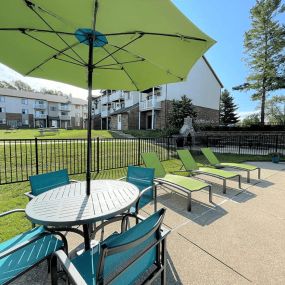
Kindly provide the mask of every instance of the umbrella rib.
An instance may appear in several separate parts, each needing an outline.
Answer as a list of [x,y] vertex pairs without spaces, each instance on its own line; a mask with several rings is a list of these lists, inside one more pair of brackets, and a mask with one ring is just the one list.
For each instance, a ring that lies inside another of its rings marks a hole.
[[86,68],[86,66],[80,63],[81,64],[74,62],[70,61],[59,58],[56,56],[54,56],[54,59],[58,59],[57,60],[72,64]]
[[144,35],[142,34],[139,35],[139,36],[129,42],[125,44],[121,47],[117,47],[117,48],[118,49],[113,52],[109,54],[95,63],[95,64],[92,65],[95,66],[101,62],[108,58],[122,49],[134,42],[139,39]]
[[[61,51],[58,49],[39,39],[27,33],[25,29],[21,29],[23,30],[20,30],[23,34],[28,36],[37,41],[54,50],[58,52],[60,52],[60,54],[64,54],[63,55],[72,59],[75,61],[79,62],[78,63],[83,65],[82,62],[71,56],[64,53],[64,51],[66,51],[70,48],[65,48],[65,50],[63,51]],[[75,46],[79,44],[78,42],[74,44],[71,46]]]
[[[139,90],[137,85],[136,85],[134,81],[126,70],[124,66],[122,66],[122,69],[132,83],[136,88],[138,90]],[[104,46],[103,49],[106,50],[104,51],[108,53],[110,57],[112,57],[114,61],[118,64],[119,64],[118,60],[114,57],[112,53],[110,53]]]
[[82,62],[80,63],[86,64],[86,63],[78,53],[63,39],[61,35],[57,33],[47,21],[33,8],[35,7],[34,3],[33,3],[29,1],[26,2],[28,7],[29,8],[44,22],[57,36],[61,39],[63,43],[67,45],[73,52]]
[[[169,71],[166,71],[161,67],[151,62],[145,58],[141,56],[127,50],[123,48],[120,49],[122,50],[133,56],[135,56],[143,60],[148,62],[148,63],[153,65],[159,68],[160,69],[161,69],[167,73],[173,76],[182,81],[183,81],[183,78],[174,74],[168,70]],[[108,45],[112,46],[116,48],[120,48],[119,47],[115,45],[110,44]]]
[[[67,47],[65,48],[63,49],[65,50],[60,51],[56,54],[51,56],[35,67],[30,70],[30,71],[25,74],[25,76],[27,76],[31,74],[31,73],[45,64],[52,59],[59,59],[57,58],[58,56],[59,55],[63,53],[61,52],[65,52],[63,51],[70,49]],[[75,43],[74,46],[78,45],[79,43],[80,45],[79,41],[78,43]],[[83,65],[84,67],[86,66],[80,63],[82,67]],[[72,64],[76,64],[78,63],[74,63]]]
[[144,61],[146,59],[141,58],[143,59],[133,60],[134,61],[121,62],[114,64],[109,64],[105,65],[95,66],[95,68],[99,68],[104,67],[120,65],[132,63],[135,63]]

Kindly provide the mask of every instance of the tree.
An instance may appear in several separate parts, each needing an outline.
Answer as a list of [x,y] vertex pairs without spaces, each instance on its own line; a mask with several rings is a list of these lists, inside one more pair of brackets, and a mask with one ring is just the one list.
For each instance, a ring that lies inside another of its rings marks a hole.
[[266,106],[265,112],[267,118],[271,124],[275,124],[284,125],[285,123],[285,96],[274,96],[269,100],[267,101]]
[[230,124],[234,124],[238,122],[239,120],[239,118],[235,111],[239,108],[234,104],[234,102],[233,97],[232,97],[227,89],[224,89],[221,95],[220,108],[220,123],[226,126],[227,126]]
[[40,91],[42,93],[53,95],[62,96],[64,95],[62,91],[55,90],[43,88],[41,88]]
[[0,81],[0,88],[15,89],[17,88],[10,83],[5,81]]
[[29,84],[26,83],[20,80],[17,80],[13,82],[13,84],[16,88],[17,90],[30,91],[30,92],[34,91]]
[[259,114],[255,113],[250,115],[249,115],[243,119],[242,124],[242,126],[246,126],[257,125],[260,123],[260,119]]
[[173,100],[172,103],[172,108],[169,113],[168,116],[168,121],[170,125],[171,128],[179,129],[183,126],[184,120],[187,116],[194,118],[197,116],[192,103],[192,100],[190,99],[185,95],[183,95],[180,100]]
[[247,54],[246,61],[250,69],[250,73],[246,79],[247,82],[234,88],[234,90],[255,90],[252,96],[252,100],[260,100],[261,104],[260,117],[262,126],[264,124],[265,116],[265,108],[266,100],[270,94],[270,91],[281,89],[285,87],[285,58],[284,54],[285,40],[285,26],[279,23],[277,17],[284,13],[285,9],[285,5],[280,2],[283,0],[257,0],[255,5],[250,11],[251,19],[252,21],[250,30],[245,33],[244,40],[244,45],[246,56]]

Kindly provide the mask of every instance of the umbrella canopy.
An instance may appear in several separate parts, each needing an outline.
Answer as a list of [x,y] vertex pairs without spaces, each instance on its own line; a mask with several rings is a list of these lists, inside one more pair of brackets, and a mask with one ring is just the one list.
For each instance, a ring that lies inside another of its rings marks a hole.
[[0,61],[10,67],[24,75],[59,81],[79,87],[88,88],[88,130],[87,181],[90,181],[91,135],[91,89],[143,90],[156,85],[173,82],[183,81],[196,61],[213,45],[214,41],[199,29],[174,6],[170,0],[87,0],[83,1],[73,0],[10,0],[1,2],[0,17]]

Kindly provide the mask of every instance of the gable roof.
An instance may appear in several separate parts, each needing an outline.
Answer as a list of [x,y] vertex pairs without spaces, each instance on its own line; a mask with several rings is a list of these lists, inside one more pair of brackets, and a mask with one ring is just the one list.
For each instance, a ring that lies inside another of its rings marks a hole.
[[208,60],[207,60],[205,56],[202,56],[203,59],[207,65],[214,76],[220,85],[222,89],[223,87],[224,89],[224,87],[221,81],[210,64]]

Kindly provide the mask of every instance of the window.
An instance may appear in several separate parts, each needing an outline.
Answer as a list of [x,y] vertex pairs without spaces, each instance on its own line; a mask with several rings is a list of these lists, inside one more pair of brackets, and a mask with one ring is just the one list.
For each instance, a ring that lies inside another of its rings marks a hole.
[[51,106],[50,109],[50,111],[56,111],[57,110],[55,106]]
[[28,105],[28,99],[24,98],[25,99],[21,99],[22,104],[24,105]]
[[23,115],[27,115],[28,113],[28,109],[22,109],[22,113]]
[[5,102],[5,97],[4,96],[0,96],[0,102]]
[[5,108],[4,107],[0,107],[0,113],[5,113]]
[[0,119],[0,124],[6,124],[6,119]]
[[66,112],[61,112],[61,115],[64,116],[68,115],[68,113]]
[[75,105],[75,109],[80,109],[80,105]]
[[26,119],[24,120],[22,120],[22,125],[29,125],[29,121]]
[[40,104],[45,104],[44,100],[37,100],[37,103]]
[[126,100],[129,100],[130,98],[130,92],[126,91],[125,90]]

